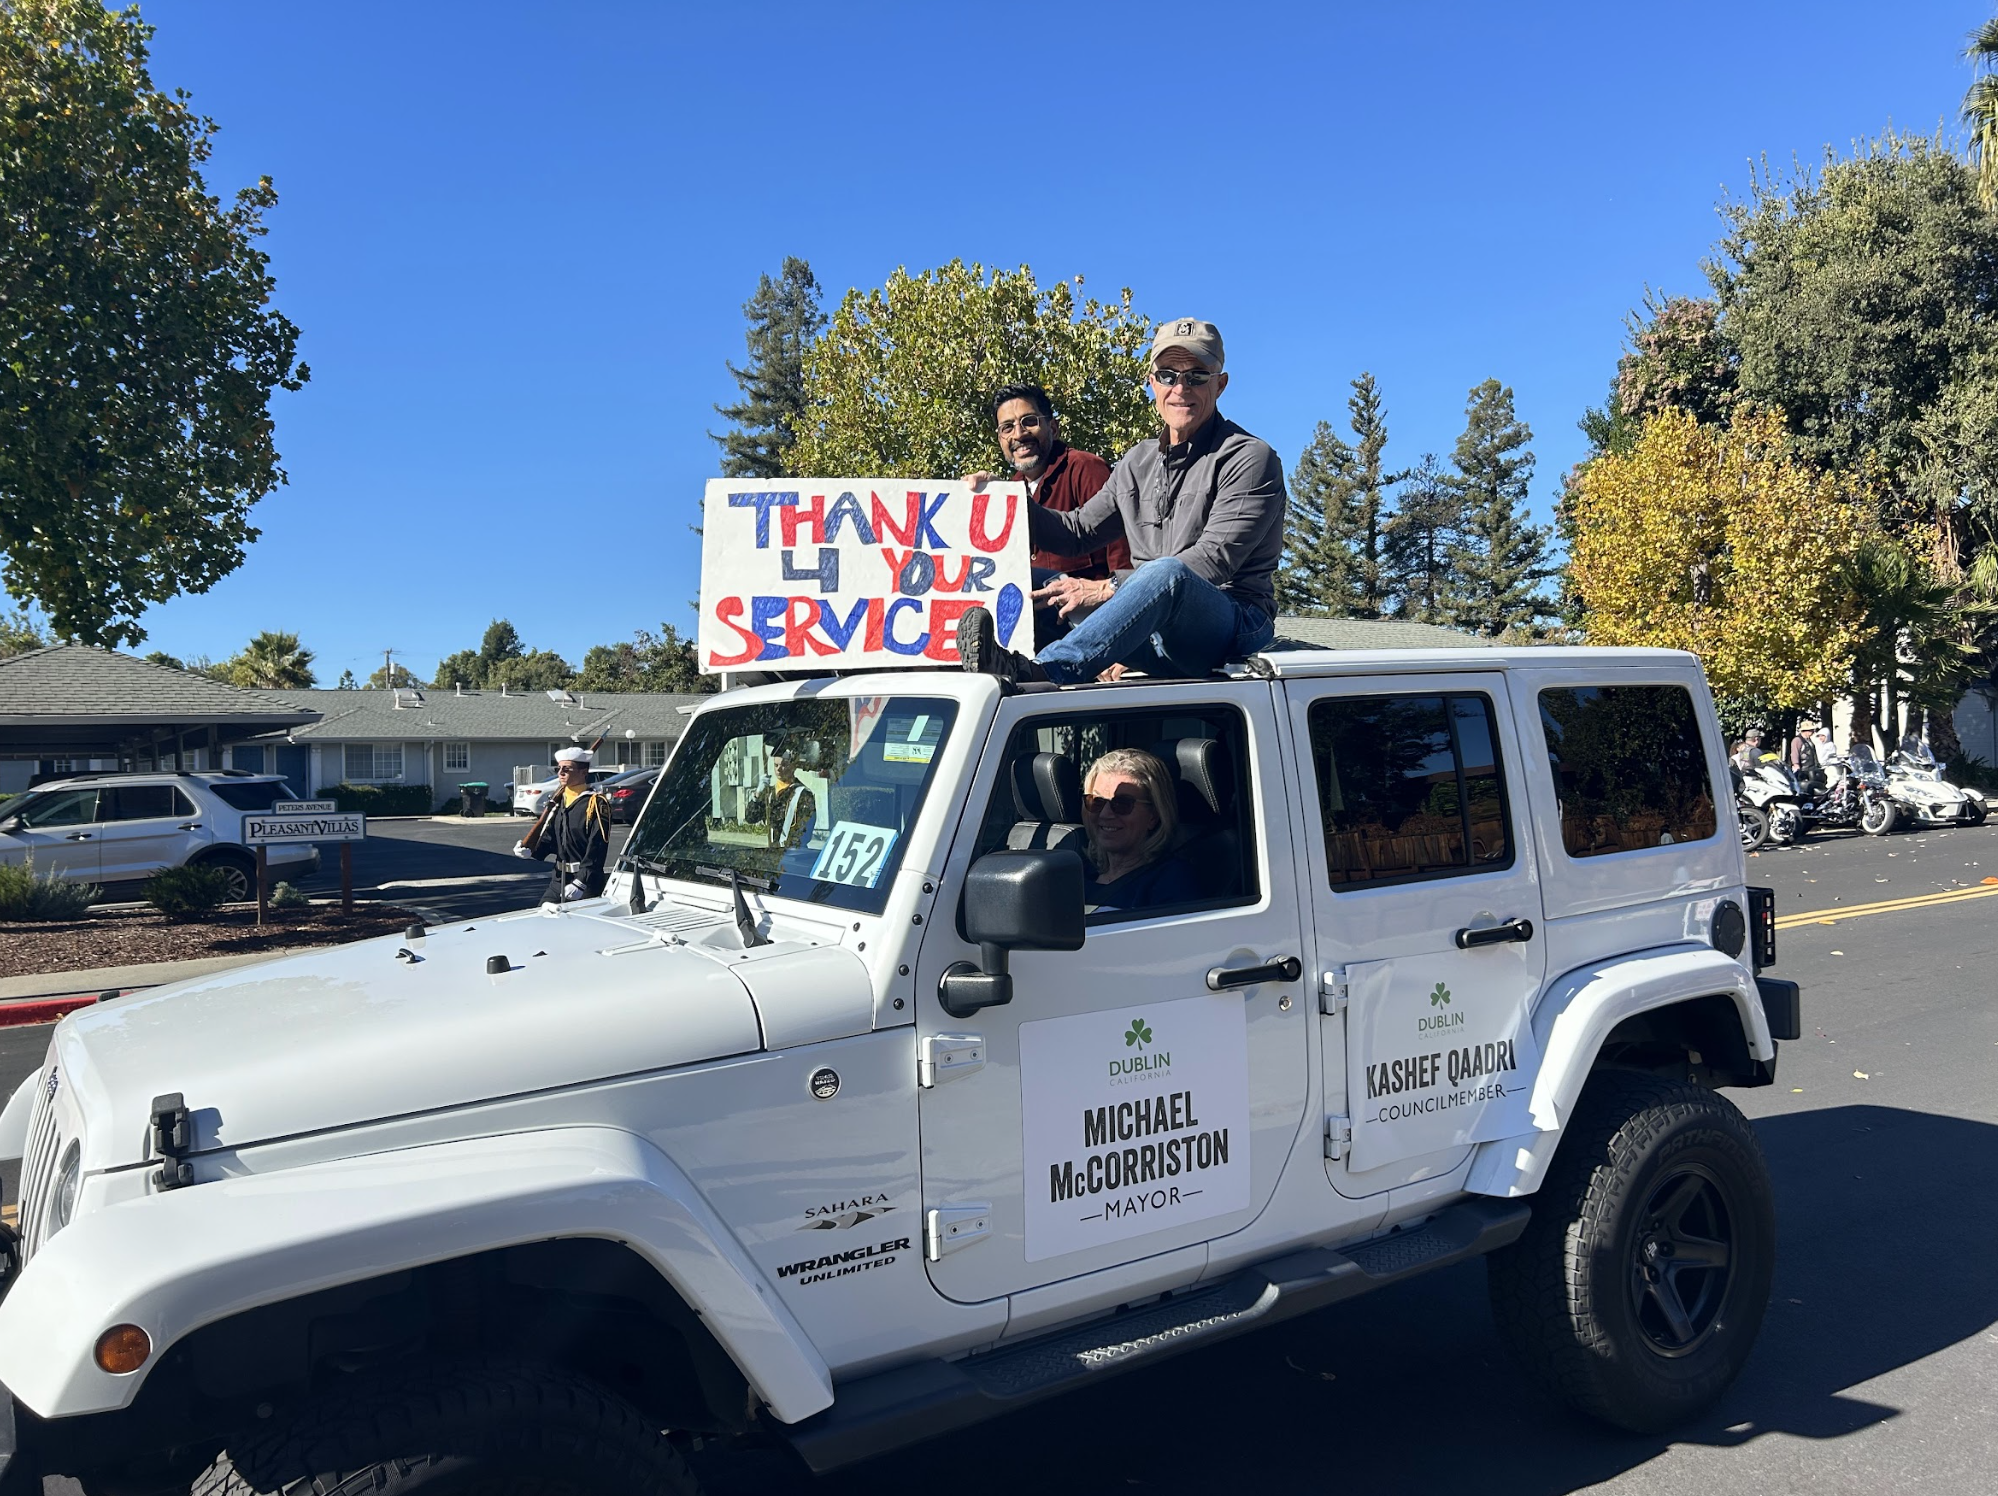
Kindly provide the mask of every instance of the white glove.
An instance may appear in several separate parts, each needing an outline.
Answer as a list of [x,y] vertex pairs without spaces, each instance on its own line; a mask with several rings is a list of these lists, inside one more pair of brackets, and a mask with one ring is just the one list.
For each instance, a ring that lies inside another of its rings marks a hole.
[[535,854],[523,844],[517,843],[512,850],[516,857],[533,860]]
[[569,900],[578,900],[587,897],[587,890],[585,885],[580,882],[572,882],[565,887],[565,898]]

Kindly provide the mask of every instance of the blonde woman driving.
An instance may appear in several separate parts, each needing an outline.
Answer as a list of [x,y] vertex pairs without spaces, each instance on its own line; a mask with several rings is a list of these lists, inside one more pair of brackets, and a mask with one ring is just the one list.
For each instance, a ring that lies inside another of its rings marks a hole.
[[1084,778],[1083,811],[1091,866],[1085,881],[1085,904],[1098,909],[1132,909],[1195,901],[1200,895],[1190,868],[1170,855],[1179,820],[1173,783],[1163,762],[1149,751],[1119,748],[1103,755],[1091,764]]

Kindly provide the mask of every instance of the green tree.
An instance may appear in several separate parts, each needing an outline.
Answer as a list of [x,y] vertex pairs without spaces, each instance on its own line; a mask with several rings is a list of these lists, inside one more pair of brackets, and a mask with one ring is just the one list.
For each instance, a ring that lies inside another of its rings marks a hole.
[[20,610],[0,612],[0,658],[48,646],[51,641],[27,612]]
[[400,664],[390,664],[376,669],[368,678],[365,684],[366,688],[372,690],[421,688],[424,684],[412,671]]
[[640,628],[632,641],[593,646],[586,652],[574,689],[610,693],[635,691],[692,694],[705,694],[718,688],[716,678],[699,673],[694,639],[681,637],[674,626],[662,623],[660,635]]
[[285,478],[272,440],[271,391],[300,388],[310,374],[295,358],[298,328],[269,305],[274,284],[258,241],[277,195],[266,177],[224,207],[202,180],[216,125],[191,110],[185,93],[159,91],[146,69],[150,28],[135,8],[112,14],[97,0],[14,0],[0,8],[0,544],[7,592],[39,603],[60,635],[93,644],[136,643],[145,636],[136,619],[149,606],[184,591],[203,592],[239,565],[257,530],[248,523],[251,506]]
[[143,657],[146,662],[177,670],[184,671],[187,667],[181,659],[164,651],[156,650],[148,653]]
[[711,437],[723,450],[722,473],[729,477],[775,478],[789,473],[788,458],[803,421],[807,403],[805,354],[826,324],[820,309],[820,288],[807,261],[787,255],[777,279],[762,275],[755,293],[742,309],[748,322],[746,367],[726,366],[742,392],[738,402],[714,407],[735,429]]
[[1555,611],[1554,603],[1541,593],[1538,585],[1555,573],[1548,563],[1548,530],[1526,522],[1527,492],[1535,461],[1528,448],[1532,430],[1515,417],[1513,392],[1494,378],[1471,389],[1466,409],[1467,424],[1453,451],[1454,474],[1446,479],[1461,504],[1461,519],[1448,556],[1457,595],[1453,611],[1458,624],[1491,638],[1530,625]]
[[496,679],[491,683],[516,692],[567,688],[577,676],[574,667],[558,653],[547,649],[527,652],[496,667]]
[[311,688],[317,682],[310,667],[315,653],[302,647],[296,633],[264,631],[254,636],[243,650],[229,663],[235,683],[243,687],[278,690]]
[[938,478],[991,468],[995,459],[991,396],[1011,382],[1034,382],[1049,392],[1069,444],[1114,459],[1157,426],[1144,386],[1152,323],[1133,309],[1128,288],[1114,305],[1076,299],[1081,277],[1042,290],[1029,267],[1009,272],[956,261],[916,276],[899,268],[879,290],[848,292],[805,359],[810,406],[790,462],[799,475]]
[[1284,563],[1276,579],[1280,611],[1306,616],[1381,617],[1386,599],[1387,574],[1384,562],[1385,489],[1401,477],[1384,471],[1382,457],[1388,436],[1377,382],[1367,371],[1353,381],[1348,405],[1354,442],[1349,445],[1323,421],[1290,475]]
[[1394,615],[1432,624],[1446,624],[1456,616],[1457,598],[1450,572],[1450,553],[1463,524],[1463,504],[1434,453],[1425,453],[1418,464],[1403,476],[1394,511],[1385,522],[1383,556],[1387,590],[1393,598]]
[[1968,36],[1964,57],[1972,64],[1975,76],[1962,104],[1961,118],[1971,131],[1970,156],[1978,171],[1977,184],[1981,204],[1987,209],[1998,208],[1998,18],[1988,19]]
[[352,669],[344,669],[338,681],[336,689],[343,690],[354,690],[359,688]]

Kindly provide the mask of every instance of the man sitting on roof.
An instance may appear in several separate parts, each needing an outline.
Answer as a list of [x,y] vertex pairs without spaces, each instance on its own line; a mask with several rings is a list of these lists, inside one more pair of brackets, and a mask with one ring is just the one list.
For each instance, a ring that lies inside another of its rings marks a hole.
[[1121,536],[1129,545],[1134,568],[1101,580],[1060,576],[1034,591],[1034,602],[1055,606],[1071,631],[1029,659],[1000,647],[989,610],[972,609],[959,620],[957,642],[963,667],[1015,681],[1082,682],[1116,665],[1164,676],[1197,677],[1267,646],[1274,636],[1274,574],[1282,552],[1286,496],[1280,460],[1268,445],[1218,414],[1218,399],[1228,385],[1221,335],[1211,323],[1180,318],[1162,325],[1152,347],[1151,389],[1162,431],[1124,454],[1103,489],[1078,509],[1066,513],[1030,505],[1031,534],[1035,547],[1074,555]]

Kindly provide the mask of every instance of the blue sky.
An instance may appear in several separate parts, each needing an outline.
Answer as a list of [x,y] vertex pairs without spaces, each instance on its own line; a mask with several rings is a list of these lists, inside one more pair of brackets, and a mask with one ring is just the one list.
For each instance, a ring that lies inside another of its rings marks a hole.
[[323,684],[379,666],[385,646],[422,675],[506,615],[529,644],[568,655],[665,620],[689,628],[699,565],[689,526],[717,462],[711,405],[734,394],[723,361],[742,358],[741,303],[787,252],[808,258],[829,295],[960,257],[1133,292],[1150,316],[1205,316],[1224,330],[1233,380],[1223,408],[1292,461],[1321,418],[1343,421],[1348,380],[1371,368],[1386,395],[1392,464],[1451,449],[1469,386],[1493,375],[1509,384],[1536,435],[1538,512],[1583,448],[1574,422],[1603,392],[1644,287],[1696,293],[1721,194],[1742,191],[1758,155],[1784,164],[1883,129],[1950,126],[1969,75],[1957,52],[1988,4],[1923,0],[1891,13],[1862,4],[1137,6],[320,4],[150,0],[156,81],[185,88],[223,126],[208,180],[224,193],[268,172],[282,194],[269,241],[282,309],[300,325],[313,382],[274,403],[289,482],[256,509],[263,536],[231,578],[147,614],[148,648],[225,657],[258,629],[294,629],[317,654]]

